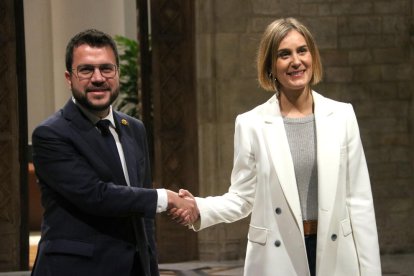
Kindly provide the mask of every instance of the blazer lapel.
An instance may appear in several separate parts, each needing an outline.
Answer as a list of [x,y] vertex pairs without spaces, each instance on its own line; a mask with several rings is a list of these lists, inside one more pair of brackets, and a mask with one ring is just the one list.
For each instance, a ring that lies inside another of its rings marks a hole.
[[333,118],[333,107],[327,99],[320,95],[314,92],[315,115],[317,144],[317,157],[318,179],[318,205],[320,210],[325,211],[331,211],[334,204],[337,187],[340,157],[340,139],[338,136],[339,131],[336,130],[338,122]]
[[277,98],[274,95],[268,102],[264,104],[263,116],[264,122],[263,132],[265,140],[267,151],[273,162],[279,182],[283,191],[285,197],[294,215],[296,221],[300,230],[303,232],[303,223],[301,217],[301,209],[293,163],[289,146],[284,126],[283,119],[281,115]]
[[[317,139],[317,157],[318,179],[318,237],[327,237],[330,233],[329,232],[338,187],[337,185],[338,181],[341,144],[340,132],[338,129],[338,122],[334,117],[334,107],[330,101],[313,91],[315,110],[316,133]],[[324,238],[318,240],[318,246],[317,267],[321,266],[323,255],[319,253],[328,251],[324,250],[326,243]]]
[[[337,136],[336,123],[332,116],[333,108],[326,98],[313,91],[315,107],[315,114],[317,145],[318,190],[318,206],[321,211],[331,211],[334,203],[337,186],[337,178],[339,169],[340,151],[340,140]],[[303,232],[303,227],[301,210],[293,163],[284,125],[277,98],[274,95],[269,101],[265,103],[262,112],[264,123],[263,131],[266,144],[267,150],[273,162],[279,182],[289,205],[294,214],[298,226]]]

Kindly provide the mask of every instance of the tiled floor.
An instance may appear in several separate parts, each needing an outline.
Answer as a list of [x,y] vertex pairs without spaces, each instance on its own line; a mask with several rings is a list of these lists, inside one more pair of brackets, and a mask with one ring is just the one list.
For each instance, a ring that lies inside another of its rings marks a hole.
[[[241,276],[243,272],[243,261],[223,262],[200,262],[191,262],[172,264],[160,264],[160,276],[172,276],[176,275],[181,276],[200,276],[204,275],[219,276]],[[406,254],[386,255],[382,256],[383,276],[414,276],[414,253],[412,254]],[[31,272],[25,271],[27,272],[0,272],[0,276],[29,276]]]
[[[174,275],[190,276],[201,275],[239,276],[243,275],[243,261],[234,261],[232,262],[191,262],[172,264],[160,264],[161,276]],[[410,254],[399,254],[385,255],[381,256],[383,276],[414,276],[414,253]],[[175,275],[173,271],[177,272]]]
[[[236,261],[216,262],[203,262],[197,261],[180,263],[160,264],[159,267],[161,276],[169,276],[173,275],[186,276],[204,275],[237,276],[242,275],[243,271],[243,260]],[[398,254],[382,255],[381,257],[383,276],[414,276],[414,252],[410,254]],[[39,235],[36,233],[32,233],[30,237],[30,254],[29,263],[32,267],[36,254],[37,244],[39,240]],[[0,276],[20,276],[29,275],[29,272],[12,272],[8,273],[0,273]]]
[[235,275],[242,275],[243,267],[243,260],[237,261],[215,262],[202,262],[198,261],[190,262],[179,263],[165,264],[160,264],[159,267],[161,276],[174,275],[211,275],[228,275],[226,276]]
[[40,235],[41,234],[32,232],[30,235],[29,242],[29,267],[32,268],[33,264],[34,263],[37,251],[37,246],[40,239]]

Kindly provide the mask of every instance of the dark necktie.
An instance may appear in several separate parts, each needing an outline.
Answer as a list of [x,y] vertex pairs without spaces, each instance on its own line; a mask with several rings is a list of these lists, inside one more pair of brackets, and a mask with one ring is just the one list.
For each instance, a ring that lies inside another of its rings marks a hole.
[[105,119],[103,120],[99,120],[96,124],[97,128],[100,130],[103,137],[114,158],[116,165],[122,172],[123,174],[123,171],[119,154],[116,144],[115,140],[109,128],[111,124],[109,120]]
[[[146,234],[144,228],[144,223],[142,218],[138,218],[132,215],[132,222],[136,240],[137,244],[136,245],[136,249],[139,253],[139,256],[143,265],[143,269],[145,270],[145,275],[149,275],[149,264],[150,262],[148,250],[148,244]],[[123,175],[123,171],[122,166],[120,160],[118,149],[117,149],[115,140],[109,128],[111,124],[109,120],[105,119],[97,122],[96,125],[99,130],[100,130],[103,137],[106,143],[110,149],[112,154],[114,155],[114,160],[116,160]]]

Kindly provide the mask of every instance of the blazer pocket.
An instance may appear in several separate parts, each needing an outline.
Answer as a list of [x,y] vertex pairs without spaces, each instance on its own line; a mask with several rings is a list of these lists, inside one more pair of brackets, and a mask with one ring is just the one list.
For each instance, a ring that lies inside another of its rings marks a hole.
[[268,229],[260,227],[258,227],[250,225],[249,227],[248,238],[249,241],[263,245],[265,245],[267,241]]
[[352,233],[352,227],[349,219],[345,219],[341,221],[341,226],[343,234],[345,237]]
[[86,242],[69,240],[59,239],[55,240],[51,240],[45,241],[45,246],[44,250],[45,254],[59,254],[76,255],[86,257],[93,257],[94,245]]

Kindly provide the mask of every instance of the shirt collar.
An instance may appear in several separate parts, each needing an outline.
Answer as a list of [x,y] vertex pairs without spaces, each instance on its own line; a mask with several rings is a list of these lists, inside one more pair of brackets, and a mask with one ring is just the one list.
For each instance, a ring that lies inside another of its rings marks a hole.
[[113,128],[116,129],[114,118],[112,110],[112,105],[110,105],[110,109],[108,114],[106,117],[102,118],[99,117],[92,113],[81,105],[77,103],[75,98],[73,97],[72,96],[72,101],[79,107],[84,115],[95,125],[100,120],[106,119],[110,121]]

